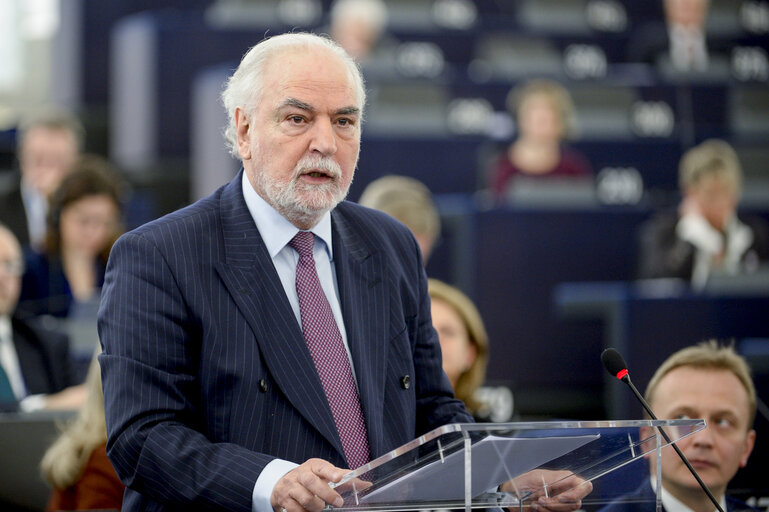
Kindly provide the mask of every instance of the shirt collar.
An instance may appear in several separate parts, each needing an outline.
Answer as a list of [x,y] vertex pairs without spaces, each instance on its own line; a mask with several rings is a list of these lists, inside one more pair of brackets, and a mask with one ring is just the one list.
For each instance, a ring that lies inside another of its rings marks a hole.
[[[666,512],[694,512],[689,507],[674,496],[663,486],[662,489],[661,498],[663,506]],[[719,500],[722,510],[726,511],[727,507],[725,497],[723,494]],[[653,490],[656,489],[656,479],[654,476],[650,476],[651,485]],[[716,510],[714,506],[714,512]]]
[[[245,201],[248,208],[264,241],[271,258],[275,258],[278,253],[283,249],[300,230],[278,212],[254,190],[244,171],[242,181],[242,188]],[[315,236],[323,241],[329,260],[333,262],[332,234],[330,212],[326,212],[317,224],[310,229]]]
[[33,187],[26,183],[22,180],[20,188],[21,195],[24,201],[28,204],[32,204],[36,207],[39,207],[45,209],[47,206],[47,201],[45,197]]
[[12,327],[10,317],[7,315],[0,315],[0,343],[4,340],[11,340],[12,331]]

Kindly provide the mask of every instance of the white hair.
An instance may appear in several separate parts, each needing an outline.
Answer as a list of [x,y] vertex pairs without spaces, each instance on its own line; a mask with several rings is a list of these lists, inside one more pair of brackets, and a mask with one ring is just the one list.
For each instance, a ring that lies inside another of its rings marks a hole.
[[265,67],[270,58],[279,52],[292,48],[316,46],[329,50],[346,64],[352,81],[356,90],[362,120],[366,96],[363,78],[357,65],[344,49],[328,37],[307,33],[288,33],[268,38],[254,46],[244,55],[238,67],[228,80],[221,98],[228,115],[228,124],[225,130],[225,139],[232,155],[239,159],[234,111],[240,106],[248,111],[253,111],[261,97]]

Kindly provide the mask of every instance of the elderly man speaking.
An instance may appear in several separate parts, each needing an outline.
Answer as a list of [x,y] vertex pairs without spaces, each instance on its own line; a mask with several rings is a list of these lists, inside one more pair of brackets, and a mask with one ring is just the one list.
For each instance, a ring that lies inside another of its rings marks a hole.
[[[250,49],[229,81],[222,97],[230,118],[226,137],[244,167],[237,177],[211,196],[123,236],[114,247],[108,266],[99,321],[109,456],[127,488],[123,510],[186,510],[192,509],[317,511],[343,501],[328,483],[339,481],[348,468],[355,468],[442,424],[473,421],[456,398],[442,369],[438,338],[431,324],[429,298],[418,245],[408,230],[387,215],[344,201],[358,160],[365,91],[355,62],[330,39],[296,32],[270,38]],[[577,507],[587,484],[573,495]]]

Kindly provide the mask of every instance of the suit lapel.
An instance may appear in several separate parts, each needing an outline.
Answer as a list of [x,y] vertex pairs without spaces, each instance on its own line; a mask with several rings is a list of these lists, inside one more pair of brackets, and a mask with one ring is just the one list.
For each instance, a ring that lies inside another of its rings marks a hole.
[[385,271],[381,253],[373,251],[363,243],[363,237],[355,233],[355,229],[348,219],[336,210],[332,213],[334,256],[337,281],[348,344],[351,352],[363,410],[367,425],[370,448],[373,457],[383,453],[382,445],[383,411],[385,384],[385,376],[389,302],[385,290]]
[[272,261],[246,205],[241,191],[241,173],[223,191],[221,201],[222,230],[224,239],[226,260],[217,264],[217,270],[225,286],[253,331],[266,365],[277,385],[305,419],[319,431],[340,453],[344,453],[334,421],[313,362]]

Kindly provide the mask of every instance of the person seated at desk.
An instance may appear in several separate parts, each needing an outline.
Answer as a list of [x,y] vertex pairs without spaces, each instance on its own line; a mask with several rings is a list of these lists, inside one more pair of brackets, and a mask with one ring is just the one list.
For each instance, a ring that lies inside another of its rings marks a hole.
[[354,59],[360,64],[366,61],[375,50],[384,33],[387,24],[388,14],[386,4],[381,0],[336,0],[331,8],[330,15],[331,23],[329,31],[332,38]]
[[558,178],[586,178],[592,176],[592,169],[586,158],[578,152],[563,145],[563,141],[574,135],[574,106],[569,93],[563,86],[548,80],[534,80],[514,88],[508,95],[507,104],[509,112],[517,119],[518,137],[496,161],[491,172],[491,188],[495,201],[504,202],[510,187],[514,185],[515,179],[524,178],[535,180]]
[[[706,420],[706,428],[681,440],[676,443],[726,512],[755,510],[743,502],[726,496],[727,486],[739,469],[746,466],[755,442],[756,434],[752,427],[756,412],[756,394],[749,367],[745,361],[732,347],[720,346],[714,339],[679,350],[666,359],[651,378],[644,396],[659,419],[702,418]],[[663,509],[668,512],[712,512],[715,507],[671,446],[663,449],[661,475]],[[656,456],[649,456],[650,476],[632,493],[603,508],[600,512],[650,512],[655,510]]]
[[0,223],[0,410],[27,411],[42,409],[73,409],[78,407],[84,396],[84,387],[76,385],[69,349],[69,342],[65,335],[41,327],[18,316],[14,313],[19,295],[24,264],[20,245],[12,232]]
[[466,295],[456,288],[436,279],[428,279],[428,291],[431,301],[431,313],[434,326],[438,334],[442,355],[442,366],[454,390],[456,397],[464,402],[467,409],[477,421],[486,421],[501,422],[510,421],[513,413],[513,399],[511,391],[505,387],[481,387],[485,380],[489,348],[488,337],[481,316],[474,304]]
[[632,33],[628,43],[627,57],[630,62],[640,62],[652,65],[659,71],[668,76],[691,76],[698,73],[715,72],[728,79],[729,67],[729,54],[734,45],[731,41],[708,41],[707,24],[710,0],[663,0],[664,20],[656,20],[641,25]]
[[44,242],[46,231],[46,219],[49,197],[58,186],[76,161],[84,144],[85,130],[75,117],[64,111],[51,110],[42,112],[23,120],[20,125],[17,138],[17,155],[20,175],[17,183],[0,196],[0,219],[15,235],[23,247],[41,248]]
[[100,368],[96,355],[91,362],[86,380],[86,398],[76,418],[47,450],[41,462],[41,467],[44,478],[53,488],[46,510],[50,511],[63,510],[104,510],[108,509],[121,510],[124,488],[106,454],[107,435],[105,418],[104,399],[101,384]]
[[730,145],[723,141],[710,139],[687,151],[680,162],[679,181],[683,196],[677,212],[663,212],[642,225],[640,232],[640,278],[676,277],[690,281],[695,288],[702,288],[712,273],[736,274],[754,272],[769,259],[769,229],[762,219],[737,214],[737,208],[741,189],[742,173],[738,157]]
[[411,231],[419,244],[423,261],[426,265],[441,230],[441,223],[440,216],[429,189],[422,183],[416,179],[404,176],[388,175],[373,181],[364,190],[360,197],[359,204],[388,214],[408,227]]
[[95,155],[84,155],[51,197],[48,221],[48,231],[44,252],[28,252],[19,308],[31,315],[50,315],[61,318],[68,317],[74,307],[97,300],[102,286],[107,259],[111,246],[120,233],[122,208],[121,189],[116,175],[107,161]]

